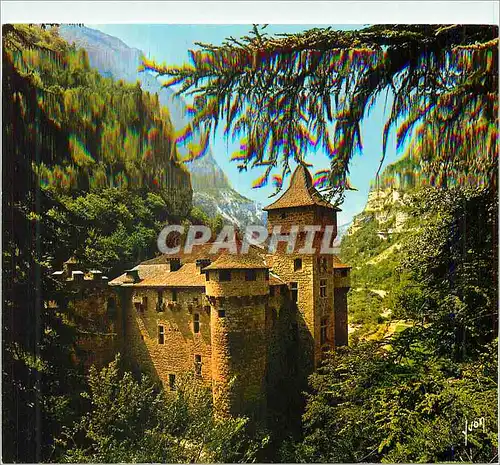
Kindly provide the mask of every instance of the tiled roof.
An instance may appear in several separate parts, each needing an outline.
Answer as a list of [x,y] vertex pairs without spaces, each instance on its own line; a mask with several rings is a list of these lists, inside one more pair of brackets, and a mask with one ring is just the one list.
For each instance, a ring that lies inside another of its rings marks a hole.
[[141,264],[134,268],[138,270],[140,281],[135,283],[127,282],[126,273],[111,281],[109,285],[120,285],[138,287],[204,287],[206,278],[197,267],[195,263],[185,263],[179,270],[171,272],[169,266],[165,264]]
[[211,264],[205,268],[205,270],[226,269],[268,269],[269,267],[266,262],[263,255],[250,248],[247,254],[232,254],[227,252],[223,253]]
[[[179,258],[182,263],[194,263],[199,259],[210,259],[213,263],[220,255],[228,253],[228,249],[219,249],[214,253],[212,253],[212,247],[218,243],[213,241],[205,244],[194,245],[190,253],[185,253],[183,245],[180,249],[179,253],[173,254],[163,254],[159,256],[141,263],[141,265],[147,265],[168,264],[169,260],[173,258]],[[265,254],[265,249],[252,245],[250,245],[249,250],[259,254]],[[238,239],[236,241],[236,248],[239,256],[245,255],[239,253],[241,251],[242,241]]]
[[352,267],[348,265],[342,263],[340,259],[337,255],[333,255],[333,267],[338,269],[343,268],[351,269]]
[[273,203],[264,208],[265,211],[284,208],[313,206],[316,205],[340,211],[337,207],[334,207],[331,203],[327,202],[314,186],[312,177],[308,169],[303,164],[299,164],[292,175],[289,187],[281,197]]
[[273,286],[282,285],[286,284],[279,276],[274,273],[270,272],[269,277],[269,284]]

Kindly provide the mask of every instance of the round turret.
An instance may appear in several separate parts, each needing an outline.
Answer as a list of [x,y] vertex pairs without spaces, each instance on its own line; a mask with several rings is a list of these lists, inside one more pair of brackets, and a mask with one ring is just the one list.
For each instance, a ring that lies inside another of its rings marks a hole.
[[269,297],[269,270],[262,258],[242,255],[223,255],[204,269],[206,276],[206,294],[211,306],[211,336],[213,392],[215,412],[218,416],[235,415],[247,415],[256,420],[262,419],[265,411],[265,377],[267,357],[266,309]]

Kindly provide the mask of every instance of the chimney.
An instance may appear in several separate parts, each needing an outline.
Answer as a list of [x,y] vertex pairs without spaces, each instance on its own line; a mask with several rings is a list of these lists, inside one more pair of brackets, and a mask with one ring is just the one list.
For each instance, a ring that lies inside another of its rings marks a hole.
[[103,276],[101,271],[99,270],[91,270],[90,272],[93,280],[97,281],[101,281]]
[[76,270],[72,271],[72,278],[74,282],[83,282],[84,280],[84,272]]
[[204,273],[204,268],[209,265],[210,265],[211,261],[210,259],[204,258],[202,259],[197,259],[196,262],[197,269],[200,271],[200,274]]
[[78,263],[77,259],[73,256],[63,263],[63,270],[66,277],[68,278],[72,277],[73,271],[77,270]]
[[131,270],[126,270],[127,283],[128,282],[130,282],[135,283],[140,281],[139,272],[138,274],[139,270],[137,269],[129,269]]
[[179,270],[181,267],[181,262],[179,258],[171,258],[169,259],[170,271],[173,272]]

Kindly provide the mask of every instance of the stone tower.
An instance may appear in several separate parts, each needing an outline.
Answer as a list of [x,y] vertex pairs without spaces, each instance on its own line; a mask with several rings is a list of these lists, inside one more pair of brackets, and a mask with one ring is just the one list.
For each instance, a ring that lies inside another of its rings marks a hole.
[[[345,342],[336,339],[335,330],[335,284],[333,268],[333,253],[321,253],[322,246],[330,248],[337,234],[337,214],[339,210],[324,199],[314,187],[311,174],[305,166],[300,164],[292,175],[289,187],[280,198],[264,209],[268,214],[268,229],[270,235],[280,233],[282,241],[278,243],[278,248],[273,260],[273,272],[277,273],[289,286],[292,303],[296,305],[299,335],[308,370],[314,369],[320,361],[323,353],[333,349],[336,344]],[[287,240],[293,240],[294,232],[299,228],[293,253],[287,253]],[[313,234],[303,230],[308,226],[316,229],[312,243]],[[337,318],[339,322],[347,319]]]
[[263,418],[266,406],[265,391],[265,380],[267,357],[266,311],[269,298],[269,270],[263,259],[251,251],[245,255],[237,255],[223,254],[214,262],[205,268],[206,280],[206,295],[211,307],[212,387],[215,411],[219,416],[244,414],[257,421]]

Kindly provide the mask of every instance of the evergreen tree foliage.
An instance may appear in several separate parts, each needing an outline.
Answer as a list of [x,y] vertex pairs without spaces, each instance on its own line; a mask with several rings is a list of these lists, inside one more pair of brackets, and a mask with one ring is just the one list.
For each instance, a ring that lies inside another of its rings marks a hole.
[[289,160],[303,160],[309,152],[321,147],[331,158],[329,181],[330,194],[341,194],[348,185],[349,163],[356,151],[362,150],[360,124],[368,116],[379,96],[391,104],[383,135],[384,153],[391,130],[396,129],[398,147],[403,148],[408,140],[415,142],[414,155],[436,179],[436,183],[445,184],[454,170],[495,181],[498,145],[498,28],[494,26],[454,25],[377,25],[353,31],[338,31],[328,27],[272,37],[255,25],[249,36],[227,39],[222,45],[198,44],[200,48],[191,52],[191,63],[176,67],[159,65],[145,60],[144,68],[171,79],[165,85],[181,87],[179,92],[194,94],[194,117],[186,132],[187,136],[197,130],[207,134],[223,124],[227,135],[243,139],[240,152],[232,158],[241,161],[240,169],[266,165],[266,180],[274,168],[281,168],[283,176],[289,173]]
[[85,384],[81,369],[75,365],[73,356],[75,336],[65,322],[65,292],[50,274],[75,253],[88,268],[100,267],[105,273],[114,273],[153,254],[157,235],[164,223],[188,215],[192,194],[188,173],[177,161],[171,126],[166,112],[160,108],[157,98],[142,92],[140,88],[100,77],[97,71],[90,69],[85,52],[76,50],[57,37],[57,28],[21,25],[3,25],[3,136],[2,159],[3,268],[2,349],[3,461],[37,462],[52,460],[53,440],[63,426],[71,423],[82,407],[78,394]]

